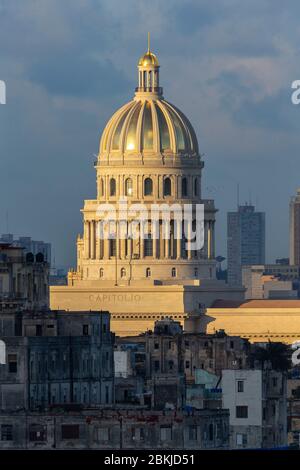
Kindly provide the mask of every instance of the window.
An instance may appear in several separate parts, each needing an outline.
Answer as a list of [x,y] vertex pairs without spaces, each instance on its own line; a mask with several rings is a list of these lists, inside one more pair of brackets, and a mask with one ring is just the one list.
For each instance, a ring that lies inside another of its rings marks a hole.
[[278,378],[277,377],[273,377],[272,381],[273,387],[277,387],[278,382]]
[[198,178],[195,178],[194,183],[194,195],[197,196],[198,196]]
[[63,440],[72,439],[79,439],[79,425],[62,425],[61,430],[62,434],[62,438]]
[[109,386],[106,385],[105,388],[105,403],[108,404],[109,402]]
[[151,269],[148,267],[146,270],[146,276],[147,278],[151,277]]
[[128,196],[132,196],[133,192],[133,183],[131,178],[127,178],[125,182],[125,195]]
[[182,191],[182,197],[186,197],[187,195],[187,178],[183,177],[185,178],[182,178],[182,183],[181,187]]
[[99,272],[99,276],[101,279],[104,275],[104,271],[103,268],[100,268]]
[[163,190],[164,196],[170,196],[171,194],[171,179],[169,178],[165,178],[164,181]]
[[17,373],[17,354],[8,354],[8,367],[9,373]]
[[148,235],[148,238],[145,238],[144,241],[144,256],[153,256],[153,244],[152,240],[151,235]]
[[1,440],[4,441],[12,441],[13,439],[13,426],[9,424],[2,424],[1,427]]
[[163,441],[171,441],[172,439],[172,427],[170,426],[161,426],[160,429],[160,440]]
[[244,381],[242,380],[238,380],[237,383],[237,392],[244,392]]
[[107,427],[95,427],[94,432],[94,441],[99,442],[109,441],[110,439],[110,429]]
[[153,183],[151,178],[146,178],[144,181],[144,194],[145,196],[149,196],[153,194]]
[[214,427],[213,423],[210,423],[209,426],[209,439],[211,442],[214,438]]
[[236,406],[236,418],[248,418],[248,406]]
[[83,336],[88,336],[89,334],[89,325],[83,325]]
[[247,444],[247,434],[239,434],[239,432],[236,436],[236,444],[239,446],[246,446]]
[[190,368],[190,361],[186,361],[185,364],[185,368],[188,369]]
[[115,196],[116,194],[116,180],[113,178],[111,178],[110,181],[110,196]]
[[36,424],[31,424],[29,427],[29,440],[33,442],[39,442],[46,441],[47,439],[47,427],[42,425]]
[[174,363],[173,360],[170,360],[169,363],[169,370],[172,371],[174,367]]
[[137,441],[144,441],[145,439],[145,432],[144,428],[132,428],[131,431],[131,436],[132,440]]
[[176,268],[172,268],[172,273],[171,271],[172,277],[176,277],[177,273],[176,272]]
[[196,441],[197,439],[197,426],[195,425],[190,425],[189,428],[189,440],[192,441]]
[[121,278],[125,278],[126,276],[126,269],[125,268],[121,268]]
[[36,325],[36,336],[42,336],[42,325]]
[[159,343],[155,343],[154,345],[154,349],[158,350],[159,348]]
[[157,373],[159,371],[160,365],[159,361],[157,360],[155,361],[154,362],[154,369]]
[[198,277],[198,268],[194,268],[194,277]]
[[109,242],[109,256],[111,257],[115,257],[116,255],[116,240],[114,239],[110,239]]

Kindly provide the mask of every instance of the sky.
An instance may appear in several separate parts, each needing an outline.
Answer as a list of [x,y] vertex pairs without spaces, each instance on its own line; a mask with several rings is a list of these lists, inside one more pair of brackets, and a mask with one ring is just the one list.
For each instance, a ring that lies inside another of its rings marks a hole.
[[93,165],[104,126],[115,110],[132,98],[137,80],[137,60],[147,49],[147,31],[151,32],[151,47],[158,57],[161,65],[160,76],[165,98],[183,111],[194,126],[205,165],[202,178],[203,197],[215,199],[217,209],[217,253],[226,256],[226,212],[236,209],[238,183],[241,203],[252,201],[260,211],[266,211],[266,249],[268,262],[288,255],[288,210],[290,198],[300,186],[300,107],[291,103],[291,83],[300,78],[300,4],[298,0],[151,0],[0,0],[0,79],[5,81],[7,90],[6,105],[0,105],[0,233],[9,232],[51,242],[56,265],[69,267],[76,264],[76,237],[82,230],[81,210],[84,199],[94,199],[96,192],[95,171]]

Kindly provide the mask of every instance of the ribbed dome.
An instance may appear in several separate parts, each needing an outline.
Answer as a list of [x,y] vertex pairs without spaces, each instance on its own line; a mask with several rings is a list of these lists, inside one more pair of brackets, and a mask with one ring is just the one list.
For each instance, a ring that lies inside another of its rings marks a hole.
[[120,152],[132,153],[155,152],[153,153],[168,151],[174,153],[186,153],[193,154],[198,153],[198,145],[196,136],[192,126],[186,116],[173,105],[162,99],[151,99],[149,96],[149,100],[134,100],[128,103],[118,110],[112,117],[106,126],[102,135],[100,146],[100,153]]
[[144,67],[151,65],[159,66],[159,63],[157,58],[155,54],[149,50],[148,51],[148,52],[143,55],[139,60],[138,65]]

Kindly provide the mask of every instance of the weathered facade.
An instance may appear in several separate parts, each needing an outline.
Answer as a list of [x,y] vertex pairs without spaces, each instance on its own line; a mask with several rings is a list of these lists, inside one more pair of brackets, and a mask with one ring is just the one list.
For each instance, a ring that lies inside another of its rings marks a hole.
[[35,256],[31,253],[25,254],[23,248],[14,246],[7,243],[0,243],[0,311],[9,308],[36,309],[48,308],[49,304],[49,266],[48,262],[44,261],[44,256],[40,253]]
[[282,447],[287,445],[287,382],[285,373],[267,369],[260,370],[224,370],[222,374],[222,379],[223,407],[229,409],[230,413],[230,448],[267,448]]
[[23,312],[2,314],[0,323],[5,326],[5,331],[0,336],[6,347],[6,364],[0,364],[0,408],[4,410],[29,409],[44,409],[54,405],[66,403],[91,405],[108,404],[114,403],[113,335],[110,331],[109,314],[105,312],[52,312],[48,311],[43,313],[31,312]]
[[57,410],[51,413],[26,413],[22,412],[8,414],[0,413],[0,449],[113,449],[196,449],[227,449],[229,444],[229,415],[227,410],[202,410],[190,412],[158,411],[149,411],[141,409],[119,409],[90,409],[74,412],[64,412]]

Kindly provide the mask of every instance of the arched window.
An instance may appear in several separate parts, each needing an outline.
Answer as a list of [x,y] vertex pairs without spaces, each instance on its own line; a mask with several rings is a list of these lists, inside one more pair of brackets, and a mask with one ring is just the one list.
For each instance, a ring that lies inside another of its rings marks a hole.
[[197,279],[198,275],[198,268],[194,268],[194,277],[196,277]]
[[186,197],[187,195],[187,179],[188,178],[184,177],[182,179],[182,188],[181,186],[182,192],[182,197]]
[[171,179],[168,177],[164,179],[164,196],[170,196],[171,194]]
[[176,269],[174,266],[172,269],[172,277],[176,277],[177,273],[176,274]]
[[147,278],[151,277],[151,269],[148,267],[146,270],[146,276]]
[[100,268],[99,272],[99,276],[101,279],[104,275],[104,271],[103,268]]
[[121,270],[120,276],[121,274],[121,278],[125,278],[126,276],[126,270],[127,269],[123,268]]
[[194,183],[194,195],[197,196],[198,196],[198,178],[195,178]]
[[133,182],[131,178],[127,178],[125,182],[125,196],[132,196],[133,192]]
[[144,194],[145,196],[149,196],[152,195],[153,191],[153,183],[151,178],[146,178],[144,181]]
[[116,194],[116,180],[113,178],[111,178],[110,181],[110,196],[115,196]]

